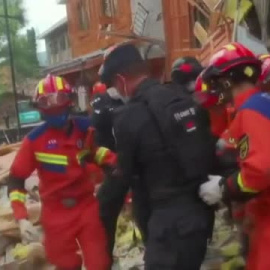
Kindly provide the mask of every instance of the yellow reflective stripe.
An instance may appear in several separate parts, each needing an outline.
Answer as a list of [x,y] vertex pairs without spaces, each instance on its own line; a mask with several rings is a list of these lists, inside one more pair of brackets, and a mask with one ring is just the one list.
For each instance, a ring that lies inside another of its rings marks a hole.
[[48,154],[44,153],[35,153],[36,158],[37,160],[45,163],[61,165],[68,165],[68,157],[63,155]]
[[61,77],[56,77],[56,84],[58,91],[60,91],[64,89],[63,80]]
[[40,94],[44,94],[44,80],[41,80],[38,85],[38,93]]
[[236,48],[233,44],[229,44],[223,47],[225,48],[229,51],[237,50],[236,49]]
[[88,155],[89,153],[90,155],[90,151],[88,150],[84,150],[80,152],[77,154],[77,159],[80,164],[81,159]]
[[50,158],[54,158],[67,160],[67,156],[63,155],[51,154],[39,152],[36,152],[35,154],[40,157]]
[[10,193],[9,196],[11,202],[18,201],[24,203],[26,200],[26,194],[18,191],[14,191]]
[[243,179],[241,175],[241,173],[239,173],[238,176],[237,180],[238,186],[239,186],[241,191],[243,192],[252,193],[257,193],[259,192],[251,188],[246,187],[243,181]]
[[109,150],[110,149],[108,149],[104,147],[100,147],[97,151],[95,157],[95,162],[99,165],[101,165],[103,161],[103,159],[106,155]]
[[202,92],[208,91],[207,90],[207,84],[203,83],[202,84]]

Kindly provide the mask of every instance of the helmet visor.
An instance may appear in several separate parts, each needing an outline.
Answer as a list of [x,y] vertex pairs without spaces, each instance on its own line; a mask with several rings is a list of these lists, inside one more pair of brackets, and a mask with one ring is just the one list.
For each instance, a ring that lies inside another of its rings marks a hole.
[[64,92],[57,92],[59,93],[54,93],[39,97],[37,101],[37,106],[38,108],[46,110],[49,109],[61,107],[69,105],[71,101],[70,95]]

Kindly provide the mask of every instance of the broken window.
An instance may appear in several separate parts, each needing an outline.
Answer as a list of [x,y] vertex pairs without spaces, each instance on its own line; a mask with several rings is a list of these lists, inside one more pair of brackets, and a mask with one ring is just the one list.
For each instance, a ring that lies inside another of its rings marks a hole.
[[52,55],[56,55],[58,52],[57,40],[53,39],[49,41],[49,46],[50,54]]
[[210,21],[209,23],[209,18],[206,17],[198,8],[190,6],[190,15],[191,13],[190,20],[192,21],[190,21],[193,28],[193,31],[194,35],[191,35],[192,41],[192,47],[197,48],[201,48],[204,43],[205,45],[205,43],[208,38],[207,28],[208,29],[209,29]]
[[112,17],[116,16],[117,10],[117,8],[118,0],[100,0],[102,1],[102,5],[103,15],[108,17]]
[[90,22],[89,10],[88,1],[84,0],[79,0],[77,8],[78,10],[78,14],[79,24],[80,30],[88,30],[89,28],[89,20]]
[[59,39],[59,45],[60,51],[63,51],[67,49],[66,44],[65,35],[64,34],[60,36]]
[[133,30],[134,34],[138,35],[139,36],[143,35],[145,27],[149,13],[149,12],[144,6],[142,3],[138,2],[134,18],[133,25]]

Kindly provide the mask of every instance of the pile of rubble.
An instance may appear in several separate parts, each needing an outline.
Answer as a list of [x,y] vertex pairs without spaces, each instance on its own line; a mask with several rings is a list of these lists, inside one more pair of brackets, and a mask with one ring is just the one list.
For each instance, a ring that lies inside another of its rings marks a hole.
[[[51,270],[55,269],[46,262],[45,253],[42,244],[42,231],[39,224],[40,206],[41,208],[38,191],[38,178],[35,172],[26,182],[26,187],[28,194],[26,204],[30,219],[34,225],[40,228],[40,242],[28,245],[24,245],[21,241],[18,226],[15,221],[7,194],[6,182],[9,172],[10,167],[14,159],[20,144],[15,144],[6,146],[0,146],[0,270]],[[114,270],[138,269],[143,269],[143,262],[144,248],[140,234],[132,218],[131,204],[127,204],[124,208],[118,222],[116,237],[115,260]],[[239,241],[237,241],[237,231],[233,230],[231,226],[227,225],[223,217],[223,211],[218,211],[217,216],[215,230],[212,243],[211,242],[206,260],[202,270],[214,270],[221,269],[232,270],[244,263],[240,255],[239,257],[240,249]]]
[[[42,233],[40,229],[40,237],[41,241],[38,243],[33,243],[29,245],[24,245],[21,242],[18,226],[13,217],[13,214],[7,194],[7,190],[6,181],[9,174],[9,170],[19,147],[20,143],[17,144],[0,146],[0,269],[10,269],[14,270],[35,269],[49,269],[46,263],[44,249],[41,243],[42,239]],[[26,203],[30,219],[36,226],[39,226],[40,204],[37,189],[38,179],[36,174],[33,174],[27,181],[26,187],[29,192]]]

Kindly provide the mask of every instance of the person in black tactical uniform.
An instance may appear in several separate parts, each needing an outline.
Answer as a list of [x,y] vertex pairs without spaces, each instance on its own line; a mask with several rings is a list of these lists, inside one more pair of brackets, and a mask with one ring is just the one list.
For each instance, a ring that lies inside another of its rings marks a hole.
[[[126,106],[116,115],[114,123],[114,132],[116,137],[118,158],[123,175],[123,181],[127,182],[132,188],[146,195],[151,207],[151,213],[148,224],[148,236],[146,244],[145,264],[147,270],[199,270],[205,255],[207,246],[207,241],[212,231],[214,215],[214,211],[199,199],[198,192],[198,187],[208,179],[207,175],[210,169],[214,155],[214,147],[210,133],[208,118],[203,114],[190,96],[178,91],[171,87],[167,87],[149,78],[145,62],[136,48],[132,45],[122,45],[114,50],[107,58],[104,63],[103,80],[107,85],[115,87],[126,102]],[[133,175],[138,175],[137,179],[132,178]]]
[[[93,125],[95,128],[95,141],[97,145],[105,147],[115,152],[115,140],[112,132],[113,126],[113,112],[124,104],[116,95],[113,95],[113,89],[107,89],[106,85],[102,84],[99,82],[94,85],[90,103],[92,110],[92,117]],[[100,215],[107,233],[109,245],[109,253],[112,258],[114,248],[117,219],[121,211],[129,187],[122,182],[112,176],[107,174],[97,193],[97,197],[100,204]]]
[[[109,149],[115,152],[115,141],[114,137],[112,133],[113,123],[113,112],[124,104],[117,93],[113,88],[103,90],[103,88],[99,88],[94,91],[91,99],[90,104],[93,110],[92,113],[92,118],[93,124],[96,130],[96,143]],[[94,86],[99,86],[98,83]]]
[[195,90],[195,86],[196,80],[199,75],[203,70],[202,66],[196,58],[192,57],[183,57],[178,59],[174,62],[172,66],[171,75],[172,83],[175,85],[181,86],[184,91],[190,94],[193,94]]
[[[105,85],[99,82],[94,87],[91,102],[92,110],[92,117],[93,125],[96,129],[95,138],[97,145],[105,147],[113,151],[116,151],[115,140],[113,133],[113,119],[115,111],[120,110],[124,103],[115,88],[104,89]],[[109,244],[109,251],[112,258],[115,241],[115,236],[117,221],[119,215],[124,204],[125,198],[129,190],[129,185],[119,179],[119,176],[106,175],[104,180],[97,193],[97,197],[100,203],[100,215],[107,233]],[[134,191],[132,197],[133,214],[137,225],[140,230],[143,239],[145,242],[147,235],[147,227],[148,215],[146,203],[142,195]]]

